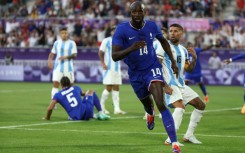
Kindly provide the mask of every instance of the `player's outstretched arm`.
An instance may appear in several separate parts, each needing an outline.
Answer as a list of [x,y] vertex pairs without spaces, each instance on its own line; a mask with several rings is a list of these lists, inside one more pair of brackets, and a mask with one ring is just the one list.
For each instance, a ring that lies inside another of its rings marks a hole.
[[52,113],[53,108],[54,109],[56,102],[57,104],[56,100],[52,100],[52,101],[48,107],[46,115],[43,119],[48,120],[50,120]]
[[196,65],[197,56],[195,51],[193,47],[189,47],[187,48],[188,54],[189,52],[192,56],[193,58],[191,63],[188,59],[185,64],[186,65],[188,66],[185,66],[185,71],[189,73],[191,73],[195,67]]
[[112,58],[114,61],[118,61],[124,58],[129,54],[134,51],[138,51],[137,50],[146,46],[146,42],[144,41],[138,41],[136,42],[129,47],[123,50],[122,51],[122,47],[121,46],[113,45],[112,48]]
[[208,51],[215,45],[212,44],[210,45],[205,47],[201,49],[202,53],[204,51]]

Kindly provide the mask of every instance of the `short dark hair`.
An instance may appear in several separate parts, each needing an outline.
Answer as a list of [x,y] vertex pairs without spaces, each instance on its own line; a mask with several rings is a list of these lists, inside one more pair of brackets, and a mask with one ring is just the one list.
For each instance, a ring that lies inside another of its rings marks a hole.
[[65,26],[61,26],[63,27],[60,27],[59,31],[67,31],[69,29]]
[[65,76],[62,77],[60,82],[61,82],[62,87],[70,87],[71,85],[69,78]]
[[173,23],[175,24],[170,25],[170,27],[176,27],[180,29],[182,31],[184,31],[183,27],[179,24]]
[[161,27],[161,30],[165,32],[166,34],[168,31],[169,30],[165,27]]

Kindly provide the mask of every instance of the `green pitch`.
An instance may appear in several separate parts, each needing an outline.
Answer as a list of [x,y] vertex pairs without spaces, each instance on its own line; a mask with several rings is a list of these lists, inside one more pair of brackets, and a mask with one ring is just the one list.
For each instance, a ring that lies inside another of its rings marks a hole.
[[[171,147],[162,145],[167,136],[160,119],[156,116],[156,123],[154,131],[147,130],[145,120],[142,119],[144,112],[142,105],[137,99],[130,85],[121,85],[120,95],[121,108],[129,113],[125,115],[111,115],[111,119],[107,121],[90,120],[86,122],[82,121],[79,122],[67,121],[67,116],[63,108],[59,105],[57,110],[54,110],[50,121],[45,121],[41,119],[45,115],[47,106],[50,102],[50,92],[52,87],[51,83],[7,83],[0,82],[0,91],[0,152],[3,153],[171,153]],[[240,114],[240,110],[243,104],[243,87],[210,86],[206,87],[209,93],[210,102],[207,105],[206,111],[196,131],[196,137],[204,144],[198,145],[184,143],[185,147],[182,147],[182,153],[244,153],[245,147],[245,115]],[[193,108],[188,106],[185,113],[182,124],[178,133],[178,138],[181,143],[182,138],[187,128],[189,122],[190,114]],[[99,98],[104,87],[100,84],[79,84],[84,89],[96,89]],[[106,104],[109,111],[113,112],[112,101],[110,97]],[[203,97],[198,86],[191,86],[196,91]]]

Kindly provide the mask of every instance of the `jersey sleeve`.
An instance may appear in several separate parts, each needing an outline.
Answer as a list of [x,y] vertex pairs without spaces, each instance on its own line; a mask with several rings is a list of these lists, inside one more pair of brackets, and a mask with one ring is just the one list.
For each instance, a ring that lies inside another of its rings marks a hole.
[[124,30],[122,26],[118,26],[116,29],[112,39],[112,45],[121,46],[122,48],[123,44],[123,35],[122,30]]
[[51,51],[51,53],[56,54],[57,52],[57,48],[58,42],[56,40]]
[[108,39],[104,39],[101,44],[99,50],[100,51],[105,52],[106,48],[106,40]]
[[157,57],[161,59],[165,58],[164,57],[164,51],[162,47],[160,42],[157,40],[154,42],[154,46],[153,46],[156,52]]
[[72,54],[77,54],[77,46],[75,42],[73,40],[72,43],[73,46],[72,49]]
[[59,102],[59,96],[57,92],[53,97],[52,100],[57,100],[55,101]]

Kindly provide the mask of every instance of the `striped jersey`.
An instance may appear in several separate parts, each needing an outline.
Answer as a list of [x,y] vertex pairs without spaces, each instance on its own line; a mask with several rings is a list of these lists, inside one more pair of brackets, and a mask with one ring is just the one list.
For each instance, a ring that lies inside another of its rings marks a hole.
[[73,59],[65,60],[59,60],[59,57],[65,56],[69,56],[77,53],[77,48],[75,42],[73,40],[69,40],[63,41],[60,39],[56,41],[55,42],[51,51],[54,54],[56,54],[56,57],[54,67],[54,71],[58,71],[63,73],[66,72],[74,72],[73,61]]
[[186,48],[181,45],[176,46],[169,42],[172,52],[174,59],[175,60],[176,60],[178,68],[178,77],[177,79],[175,74],[173,74],[173,71],[171,67],[171,61],[169,57],[165,51],[163,49],[160,42],[156,40],[153,45],[156,51],[157,57],[163,59],[162,66],[163,64],[163,75],[166,82],[170,85],[175,85],[180,87],[184,87],[185,86],[184,77],[184,68],[186,60],[188,60],[188,53]]
[[107,70],[115,71],[116,72],[120,72],[121,70],[121,68],[120,61],[114,62],[112,58],[112,37],[108,37],[103,40],[99,49],[100,51],[104,52],[104,61],[107,66]]

